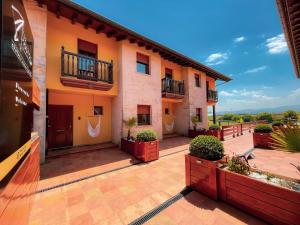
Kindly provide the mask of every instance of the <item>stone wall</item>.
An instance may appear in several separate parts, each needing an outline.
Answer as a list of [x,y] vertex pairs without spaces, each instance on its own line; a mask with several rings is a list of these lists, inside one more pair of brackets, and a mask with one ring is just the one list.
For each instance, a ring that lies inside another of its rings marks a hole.
[[30,25],[33,35],[34,41],[33,75],[37,82],[41,93],[40,100],[41,105],[39,111],[34,110],[34,131],[38,132],[40,137],[41,151],[41,160],[42,164],[45,160],[46,126],[46,55],[47,21],[47,12],[46,5],[42,8],[38,6],[36,1],[32,0],[23,0],[24,5]]

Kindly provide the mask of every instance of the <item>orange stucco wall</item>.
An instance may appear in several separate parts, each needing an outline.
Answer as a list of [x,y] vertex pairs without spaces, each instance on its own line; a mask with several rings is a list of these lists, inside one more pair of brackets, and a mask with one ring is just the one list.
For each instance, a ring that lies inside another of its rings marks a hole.
[[[102,95],[107,95],[116,96],[118,93],[118,43],[112,38],[108,38],[102,33],[97,35],[94,29],[86,29],[80,24],[71,24],[70,20],[63,17],[58,18],[52,13],[48,11],[47,28],[47,67],[46,84],[48,89],[56,90],[75,91],[82,93]],[[82,39],[98,45],[98,59],[110,62],[112,59],[114,64],[113,73],[114,84],[112,89],[108,91],[101,91],[88,89],[63,86],[60,81],[61,71],[61,47],[64,46],[66,51],[77,53],[77,43],[78,39]]]
[[[93,144],[111,141],[111,98],[103,96],[95,96],[86,94],[70,93],[49,90],[49,104],[58,105],[73,105],[73,145],[75,146],[80,145]],[[99,122],[97,117],[87,117],[93,115],[93,105],[98,106],[103,106],[103,116],[101,116],[101,131],[99,136],[94,138],[89,135],[87,131],[87,119],[89,119],[93,127]]]

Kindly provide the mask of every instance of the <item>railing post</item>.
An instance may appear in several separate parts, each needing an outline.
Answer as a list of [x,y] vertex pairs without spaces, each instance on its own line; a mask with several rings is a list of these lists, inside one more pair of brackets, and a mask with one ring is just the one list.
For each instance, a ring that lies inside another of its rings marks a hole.
[[243,124],[241,122],[240,127],[241,131],[241,135],[243,135]]
[[224,141],[224,131],[222,126],[220,133],[221,142],[222,141]]
[[111,62],[109,70],[109,78],[110,76],[109,81],[111,83],[113,83],[113,60],[111,60]]
[[62,46],[61,49],[61,76],[64,76],[64,46]]

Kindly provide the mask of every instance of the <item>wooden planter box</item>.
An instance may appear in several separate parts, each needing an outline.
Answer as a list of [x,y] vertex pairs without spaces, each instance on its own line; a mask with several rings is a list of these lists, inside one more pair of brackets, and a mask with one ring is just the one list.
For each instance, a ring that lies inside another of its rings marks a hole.
[[186,186],[190,186],[194,190],[204,194],[213,199],[216,200],[218,199],[217,176],[217,170],[218,164],[223,162],[227,162],[228,156],[225,157],[221,160],[215,161],[211,161],[203,159],[202,159],[189,154],[185,155],[185,164],[186,182]]
[[123,138],[121,140],[121,150],[122,150],[132,155],[135,155],[136,144],[135,141],[128,141],[127,139]]
[[222,200],[258,217],[272,224],[299,224],[300,220],[300,193],[295,191],[273,185],[245,176],[221,169],[218,169],[218,177],[219,199]]
[[132,155],[136,158],[143,161],[143,162],[147,162],[151,161],[156,160],[159,158],[159,140],[149,142],[145,142],[129,141],[126,139],[121,139],[121,149],[126,152]]
[[272,148],[272,145],[274,142],[271,137],[271,134],[269,133],[258,133],[254,132],[253,135],[253,139],[254,147],[267,148]]
[[134,156],[139,159],[145,162],[156,160],[159,158],[159,140],[155,140],[157,141],[145,142],[135,142],[136,144],[136,149],[135,154]]
[[220,139],[220,130],[208,130],[207,133],[209,135],[214,136],[219,139]]

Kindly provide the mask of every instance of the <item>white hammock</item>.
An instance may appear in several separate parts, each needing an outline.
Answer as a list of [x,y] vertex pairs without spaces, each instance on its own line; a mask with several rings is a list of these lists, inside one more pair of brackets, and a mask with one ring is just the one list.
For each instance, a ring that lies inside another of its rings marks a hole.
[[95,137],[99,136],[101,130],[99,129],[101,128],[100,123],[101,119],[100,121],[100,116],[98,116],[98,122],[95,127],[96,128],[93,128],[89,120],[90,119],[87,119],[88,127],[88,133],[91,137]]
[[171,124],[169,124],[165,123],[165,130],[168,132],[172,131],[174,126],[174,119]]

